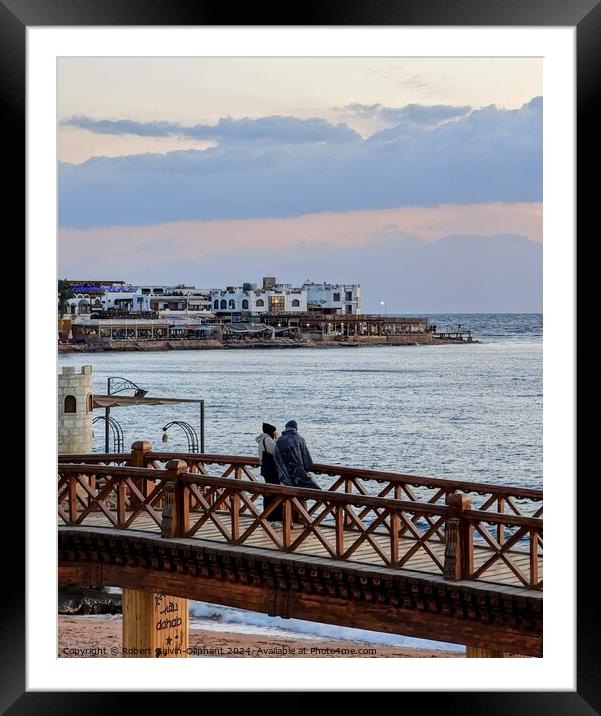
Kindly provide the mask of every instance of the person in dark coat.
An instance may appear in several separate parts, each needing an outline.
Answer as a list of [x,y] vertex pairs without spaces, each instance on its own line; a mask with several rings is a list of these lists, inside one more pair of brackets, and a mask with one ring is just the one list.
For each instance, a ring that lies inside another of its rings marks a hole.
[[[274,458],[274,453],[276,445],[276,440],[278,436],[276,427],[268,423],[262,423],[262,433],[255,438],[258,445],[258,454],[261,464],[260,474],[264,477],[266,483],[273,484],[280,484],[277,467]],[[280,504],[269,513],[268,519],[273,522],[282,522],[282,505]],[[270,495],[263,496],[263,509],[265,510],[274,502],[275,497]]]
[[316,489],[322,489],[307,472],[313,468],[313,462],[304,438],[298,434],[298,425],[294,419],[286,423],[284,431],[277,441],[274,454],[280,482],[284,485]]

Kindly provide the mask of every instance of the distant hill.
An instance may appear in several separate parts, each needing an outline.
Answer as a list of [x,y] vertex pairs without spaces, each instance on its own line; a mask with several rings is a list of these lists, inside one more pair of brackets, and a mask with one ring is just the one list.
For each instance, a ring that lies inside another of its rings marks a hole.
[[542,312],[543,245],[517,235],[473,236],[453,235],[429,243],[404,238],[382,237],[360,247],[334,251],[323,246],[296,258],[288,266],[284,265],[277,275],[300,277],[310,276],[314,280],[344,280],[361,282],[365,312],[382,311],[381,300],[385,302],[387,312]]

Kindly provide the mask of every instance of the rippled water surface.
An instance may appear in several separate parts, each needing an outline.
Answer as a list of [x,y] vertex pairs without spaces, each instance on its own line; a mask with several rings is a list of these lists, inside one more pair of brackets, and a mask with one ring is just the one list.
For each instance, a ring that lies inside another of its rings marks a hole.
[[[459,314],[428,317],[440,328],[469,328],[478,342],[468,345],[381,347],[326,349],[269,349],[73,354],[59,357],[59,366],[93,364],[95,392],[105,393],[108,376],[124,376],[148,390],[150,395],[203,398],[206,404],[206,452],[254,456],[261,423],[266,420],[282,428],[287,419],[296,418],[315,461],[416,474],[542,488],[542,316],[538,314]],[[186,450],[185,435],[172,428],[168,445],[161,443],[162,426],[176,418],[198,425],[197,406],[169,406],[116,408],[111,413],[123,426],[126,448],[136,439],[148,439],[157,449]],[[95,450],[103,451],[104,428],[95,426]]]

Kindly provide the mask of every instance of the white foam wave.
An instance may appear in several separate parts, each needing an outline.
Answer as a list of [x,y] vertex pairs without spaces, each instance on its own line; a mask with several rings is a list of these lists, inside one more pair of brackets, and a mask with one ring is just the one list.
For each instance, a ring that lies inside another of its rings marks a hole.
[[465,648],[460,645],[346,627],[332,625],[291,618],[285,619],[245,610],[200,602],[192,602],[190,606],[190,627],[215,631],[228,631],[236,633],[255,634],[322,640],[339,640],[378,645],[413,648],[438,649],[456,651],[461,651]]

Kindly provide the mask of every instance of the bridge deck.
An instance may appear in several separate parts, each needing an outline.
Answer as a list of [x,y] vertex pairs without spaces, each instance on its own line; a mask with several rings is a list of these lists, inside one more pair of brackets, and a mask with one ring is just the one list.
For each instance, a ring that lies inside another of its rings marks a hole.
[[[522,583],[504,562],[498,561],[478,579],[483,582],[525,588]],[[418,550],[405,564],[403,569],[430,574],[440,575],[440,569],[423,550]],[[383,561],[372,545],[365,541],[347,561],[351,563],[377,566],[383,565]],[[280,552],[265,531],[258,528],[244,540],[244,546],[263,551]],[[317,557],[329,557],[327,550],[314,535],[308,535],[304,542],[295,548],[294,553]],[[133,531],[160,535],[160,529],[148,514],[138,516],[130,529]],[[214,524],[206,523],[196,533],[194,538],[221,543],[227,543],[223,536]],[[112,526],[107,517],[101,512],[94,512],[87,515],[80,525],[84,527],[105,527]],[[530,558],[527,551],[516,550],[508,550],[508,555],[515,566],[527,572]],[[476,568],[482,565],[494,554],[490,547],[474,545],[474,563]],[[385,555],[390,556],[390,536],[376,530],[371,537]],[[430,540],[428,545],[440,562],[444,563],[445,546],[442,542]],[[400,556],[406,554],[416,543],[415,538],[401,537],[399,541]],[[323,524],[321,527],[329,542],[333,544],[335,540],[334,528]],[[356,530],[345,530],[345,544],[352,544],[357,538]],[[226,529],[230,518],[230,513],[225,511],[216,513]],[[240,515],[240,524],[242,533],[252,522],[252,518]],[[539,577],[543,578],[543,561],[541,556],[538,560]],[[293,528],[293,538],[302,532],[303,527],[299,525]],[[281,533],[281,528],[275,528],[276,533]],[[159,522],[161,513],[156,511]]]

